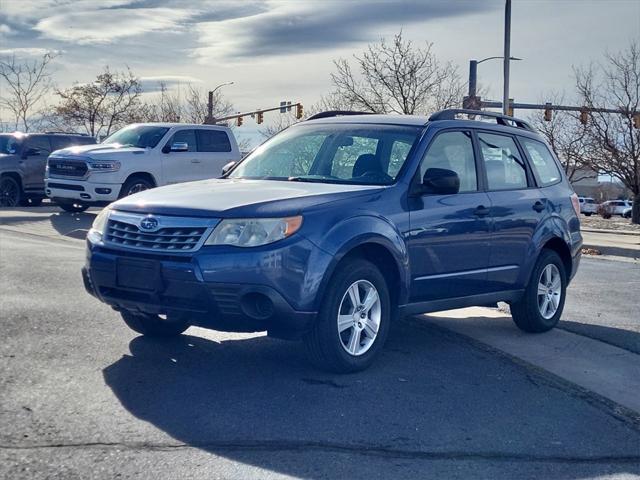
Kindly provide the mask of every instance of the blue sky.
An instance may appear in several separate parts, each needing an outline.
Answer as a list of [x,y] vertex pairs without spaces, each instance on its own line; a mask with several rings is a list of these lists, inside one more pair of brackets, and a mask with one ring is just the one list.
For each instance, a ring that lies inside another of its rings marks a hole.
[[[456,1],[404,0],[391,1],[331,0],[298,1],[262,0],[0,0],[0,55],[32,56],[48,50],[61,52],[55,62],[56,82],[61,87],[90,80],[106,65],[116,70],[129,66],[151,90],[161,79],[171,84],[190,82],[209,88],[226,81],[235,81],[223,91],[239,110],[268,107],[285,98],[311,105],[329,90],[333,59],[361,52],[367,43],[391,36],[402,29],[406,37],[417,43],[431,41],[440,59],[456,62],[466,77],[469,59],[502,54],[503,0]],[[635,0],[580,1],[513,0],[512,54],[525,59],[512,65],[512,96],[518,101],[539,101],[552,91],[572,91],[572,66],[598,60],[605,49],[614,51],[625,47],[631,38],[640,38],[640,2]],[[502,81],[500,61],[480,64],[479,79],[493,98],[500,98]]]

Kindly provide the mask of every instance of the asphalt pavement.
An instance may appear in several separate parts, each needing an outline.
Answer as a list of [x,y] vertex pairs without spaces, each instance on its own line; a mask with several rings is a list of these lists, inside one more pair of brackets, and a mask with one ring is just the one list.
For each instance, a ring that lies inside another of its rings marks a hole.
[[[0,212],[0,321],[4,339],[0,347],[0,478],[311,478],[561,478],[637,478],[640,474],[640,424],[631,416],[620,415],[614,406],[592,401],[591,394],[542,369],[432,323],[424,316],[398,322],[379,361],[366,372],[343,376],[321,373],[309,365],[299,344],[270,339],[260,334],[229,334],[192,328],[177,340],[148,340],[127,329],[118,314],[84,292],[79,272],[84,259],[82,236],[93,216],[43,212],[39,221],[27,214],[10,216]],[[631,293],[638,288],[639,264],[586,258],[569,293],[562,329],[637,352],[639,297]]]

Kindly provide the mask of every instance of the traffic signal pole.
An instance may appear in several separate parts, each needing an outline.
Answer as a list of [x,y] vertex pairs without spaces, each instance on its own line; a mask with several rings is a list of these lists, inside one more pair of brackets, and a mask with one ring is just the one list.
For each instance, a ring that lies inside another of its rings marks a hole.
[[[284,107],[281,106],[274,107],[265,109],[260,109],[252,111],[244,112],[240,112],[235,114],[217,118],[213,118],[211,122],[214,124],[223,121],[237,119],[247,116],[253,116],[267,112],[280,110]],[[299,103],[289,104],[285,107],[296,107],[296,118],[301,119],[303,110],[302,107],[302,103],[298,102]]]

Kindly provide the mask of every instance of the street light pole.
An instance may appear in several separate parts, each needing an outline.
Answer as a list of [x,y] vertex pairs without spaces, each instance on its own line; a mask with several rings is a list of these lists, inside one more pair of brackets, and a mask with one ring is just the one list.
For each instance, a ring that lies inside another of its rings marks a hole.
[[207,117],[205,123],[213,123],[213,97],[215,92],[222,87],[225,86],[234,84],[234,81],[223,83],[217,86],[212,90],[208,92],[208,103],[207,112],[208,110]]
[[[479,101],[479,97],[477,97],[477,69],[478,65],[489,60],[500,59],[504,58],[500,56],[492,56],[479,60],[470,60],[469,65],[468,95],[467,99],[470,101],[469,105],[474,105],[477,107],[475,109],[480,109],[479,104],[475,101]],[[510,60],[518,61],[523,59],[516,57],[511,57]],[[471,109],[474,109],[472,106]]]
[[510,44],[511,22],[511,0],[506,0],[505,7],[504,45],[504,73],[503,96],[503,112],[506,116],[509,110],[509,86],[510,64]]

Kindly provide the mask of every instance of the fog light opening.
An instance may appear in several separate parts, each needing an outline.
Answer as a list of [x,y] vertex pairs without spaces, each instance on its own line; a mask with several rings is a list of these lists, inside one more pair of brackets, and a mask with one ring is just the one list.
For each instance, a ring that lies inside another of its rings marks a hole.
[[253,292],[243,295],[241,298],[240,304],[243,311],[246,315],[252,318],[262,320],[266,319],[273,315],[274,309],[274,305],[270,298],[265,295],[260,293]]

